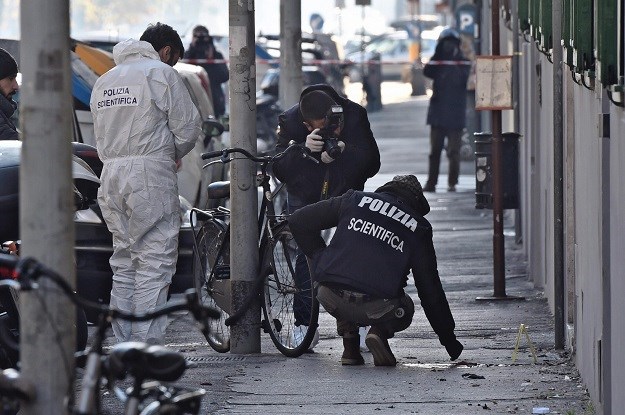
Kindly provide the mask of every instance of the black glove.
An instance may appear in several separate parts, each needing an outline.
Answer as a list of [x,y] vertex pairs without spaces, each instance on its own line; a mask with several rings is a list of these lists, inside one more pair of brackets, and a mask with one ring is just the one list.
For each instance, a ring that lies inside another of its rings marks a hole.
[[444,345],[448,354],[449,354],[451,362],[457,359],[460,355],[463,350],[463,346],[457,339],[453,339],[455,340],[449,342]]

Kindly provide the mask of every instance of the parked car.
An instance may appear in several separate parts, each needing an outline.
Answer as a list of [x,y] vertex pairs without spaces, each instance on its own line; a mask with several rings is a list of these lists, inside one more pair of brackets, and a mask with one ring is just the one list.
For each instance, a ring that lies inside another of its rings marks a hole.
[[373,38],[365,47],[363,51],[353,52],[345,58],[355,64],[350,67],[349,77],[352,82],[360,82],[362,79],[362,66],[379,54],[383,80],[400,80],[405,77],[405,73],[410,71],[411,64],[409,57],[412,40],[406,31],[400,30]]
[[[112,271],[109,264],[109,259],[112,253],[112,237],[103,219],[100,208],[96,200],[97,184],[93,179],[91,184],[87,183],[81,187],[81,193],[84,193],[88,201],[88,207],[75,212],[75,245],[77,280],[77,290],[79,294],[88,299],[105,304],[109,302],[112,283]],[[181,293],[188,289],[193,287],[193,249],[194,237],[190,221],[190,213],[192,206],[183,196],[179,196],[180,204],[180,213],[182,220],[179,236],[178,259],[175,273],[169,290],[170,294]],[[73,142],[73,150],[75,155],[86,161],[98,178],[102,167],[95,148],[86,144]],[[218,131],[210,120],[204,122],[206,135],[210,138],[221,134],[223,127]],[[87,320],[93,322],[96,314],[87,312]]]
[[[224,147],[220,134],[215,134],[213,129],[211,134],[199,137],[195,148],[183,160],[178,176],[181,206],[181,214],[184,218],[180,233],[179,256],[176,273],[170,291],[176,293],[192,287],[192,250],[193,238],[188,219],[188,213],[193,205],[201,207],[207,207],[206,187],[210,182],[224,180],[227,176],[227,171],[223,164],[217,163],[206,169],[202,169],[203,164],[200,155],[203,151],[219,150]],[[77,270],[77,288],[79,293],[89,299],[103,303],[109,303],[112,274],[108,261],[112,252],[112,239],[104,222],[94,196],[94,202],[87,209],[77,212],[75,220],[76,230],[76,239],[75,246]],[[101,170],[101,164],[97,155],[93,130],[93,122],[88,104],[91,90],[98,76],[84,71],[96,62],[103,63],[100,56],[94,60],[84,60],[77,52],[72,61],[74,102],[77,122],[74,126],[73,145],[81,157],[87,161],[94,171],[97,179]],[[208,78],[204,69],[199,66],[182,64],[176,66],[192,98],[206,124],[211,119],[214,113],[207,90]],[[16,239],[19,235],[17,227],[17,181],[2,179],[0,183],[0,222],[9,221],[10,232],[6,231],[0,223],[0,239]],[[5,177],[12,177],[17,180],[20,163],[14,164],[0,172]],[[8,154],[0,152],[0,160]],[[15,214],[9,215],[7,209]],[[90,320],[95,317],[89,314]]]
[[[108,263],[112,250],[112,238],[103,220],[96,200],[99,183],[99,176],[90,166],[94,166],[101,173],[101,163],[94,148],[85,144],[73,142],[74,153],[81,159],[87,161],[87,166],[74,161],[73,172],[74,185],[79,190],[85,201],[84,209],[75,211],[75,256],[77,272],[77,292],[85,298],[102,303],[109,303],[112,280],[112,272]],[[14,140],[0,141],[0,206],[0,242],[20,239],[19,220],[19,179],[22,141]],[[180,232],[179,259],[176,275],[172,282],[171,292],[182,292],[187,288],[192,286],[192,272],[190,264],[192,257],[192,243],[190,226],[187,221],[183,225]],[[188,216],[189,205],[181,199],[181,215]],[[86,309],[88,321],[94,322],[97,316]]]
[[[362,52],[358,51],[348,55],[346,59],[354,63],[350,68],[349,75],[351,82],[360,82],[362,78],[362,67],[375,56],[379,56],[383,80],[400,80],[404,82],[411,82],[413,65],[417,71],[422,71],[423,66],[429,59],[433,55],[438,37],[439,29],[421,31],[421,39],[412,39],[407,31],[400,30],[375,37],[367,44]],[[411,62],[410,50],[413,42],[420,42],[420,61]]]
[[[302,35],[302,57],[303,65],[308,66],[317,66],[326,78],[326,82],[334,88],[340,95],[345,95],[345,80],[348,64],[344,63],[344,56],[342,45],[335,40],[334,36],[328,34],[316,33],[304,33]],[[276,59],[280,59],[280,39],[279,35],[259,35],[258,42]]]
[[[97,200],[97,193],[102,165],[95,148],[84,143],[72,142],[72,148],[75,158],[72,169],[74,184],[82,196],[82,209],[75,211],[75,256],[77,275],[77,292],[85,298],[105,304],[109,302],[112,282],[112,273],[109,263],[109,259],[112,253],[112,237],[103,219]],[[19,177],[22,141],[9,140],[0,142],[0,207],[0,242],[19,239]],[[193,234],[189,220],[191,205],[180,195],[180,213],[182,220],[179,237],[179,256],[176,270],[169,293],[181,293],[193,286],[192,266],[193,250]],[[94,322],[97,315],[86,310],[88,320]]]
[[422,32],[427,30],[431,30],[441,25],[441,20],[439,15],[417,15],[413,16],[407,16],[393,21],[389,24],[393,29],[400,30]]

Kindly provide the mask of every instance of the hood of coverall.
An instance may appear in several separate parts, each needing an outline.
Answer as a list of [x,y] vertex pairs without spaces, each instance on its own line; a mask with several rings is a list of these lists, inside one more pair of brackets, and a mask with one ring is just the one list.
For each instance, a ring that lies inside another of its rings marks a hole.
[[113,55],[116,65],[120,65],[129,58],[141,56],[158,60],[161,60],[157,52],[151,44],[147,42],[133,39],[127,39],[115,45],[113,49]]

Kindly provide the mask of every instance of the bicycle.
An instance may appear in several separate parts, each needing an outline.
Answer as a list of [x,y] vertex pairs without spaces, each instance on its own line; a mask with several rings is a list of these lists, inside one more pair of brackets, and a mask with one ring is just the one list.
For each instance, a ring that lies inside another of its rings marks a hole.
[[[318,163],[301,145],[292,144],[285,151],[272,155],[256,156],[241,148],[230,148],[203,154],[202,159],[206,160],[221,157],[217,162],[228,163],[234,159],[234,155],[240,155],[258,164],[257,185],[262,189],[262,197],[258,215],[258,228],[259,270],[252,293],[236,311],[231,310],[229,225],[230,211],[223,207],[205,210],[192,209],[192,227],[195,235],[193,275],[195,287],[203,304],[222,310],[222,317],[211,322],[210,336],[206,338],[210,346],[218,352],[227,352],[230,348],[230,337],[229,326],[236,322],[258,296],[262,294],[263,330],[268,333],[278,350],[287,357],[298,357],[309,348],[318,326],[319,305],[316,299],[311,281],[297,282],[297,246],[288,227],[287,216],[273,204],[281,188],[271,191],[271,177],[267,170],[272,163],[291,151],[299,151],[303,157]],[[230,182],[219,182],[208,185],[208,195],[212,200],[229,197]],[[302,339],[295,338],[294,331],[297,326],[308,326],[307,330]],[[195,227],[196,221],[203,222],[196,234]],[[298,316],[302,321],[296,320],[295,307],[299,307]],[[299,267],[308,265],[300,260]]]
[[[182,354],[157,345],[150,345],[140,342],[125,342],[116,344],[108,354],[104,354],[103,345],[111,319],[119,318],[131,321],[147,321],[179,310],[189,310],[200,324],[200,328],[204,336],[208,336],[209,325],[208,320],[219,316],[219,310],[202,306],[194,289],[188,290],[183,300],[171,301],[148,313],[134,314],[120,311],[79,297],[61,276],[32,258],[21,259],[13,255],[0,254],[0,286],[7,286],[17,290],[34,290],[37,286],[37,281],[43,277],[51,279],[75,305],[96,310],[99,314],[99,321],[93,344],[89,351],[77,355],[77,366],[84,366],[84,373],[78,398],[75,404],[73,391],[68,392],[68,407],[73,415],[98,415],[100,406],[99,392],[103,380],[125,404],[124,415],[189,414],[198,414],[205,391],[205,389],[187,390],[173,386],[166,386],[160,382],[172,382],[180,378],[186,369],[186,362]],[[3,413],[16,413],[20,401],[31,401],[36,398],[35,388],[20,377],[19,373],[12,368],[0,372],[0,394]],[[116,380],[123,380],[128,376],[133,378],[132,387],[125,391],[113,386]]]

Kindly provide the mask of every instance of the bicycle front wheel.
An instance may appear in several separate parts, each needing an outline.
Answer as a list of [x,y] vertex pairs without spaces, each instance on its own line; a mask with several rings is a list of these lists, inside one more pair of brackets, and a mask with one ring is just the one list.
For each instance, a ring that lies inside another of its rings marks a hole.
[[196,244],[198,252],[194,255],[193,274],[195,288],[203,305],[221,310],[221,315],[219,319],[209,319],[209,333],[206,339],[210,346],[217,352],[224,353],[230,351],[230,328],[224,324],[229,315],[230,305],[230,265],[229,234],[227,225],[218,219],[212,219],[203,224],[196,237]]
[[305,257],[299,250],[286,223],[268,240],[263,257],[264,267],[263,311],[265,319],[264,325],[275,345],[282,354],[289,357],[298,357],[308,349],[315,335],[318,324],[319,305],[315,296]]

